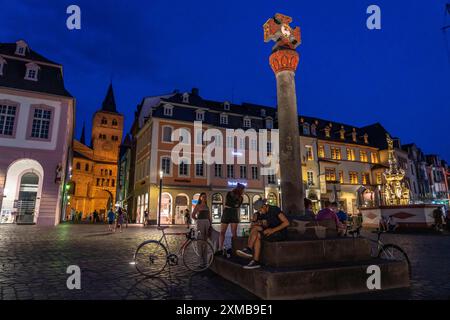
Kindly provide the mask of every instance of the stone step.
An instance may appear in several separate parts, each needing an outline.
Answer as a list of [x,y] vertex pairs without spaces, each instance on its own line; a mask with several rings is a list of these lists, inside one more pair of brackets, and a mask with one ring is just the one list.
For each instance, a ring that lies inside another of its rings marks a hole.
[[334,265],[324,265],[313,268],[301,268],[297,267],[285,268],[279,268],[263,267],[259,269],[249,270],[243,269],[244,261],[236,258],[227,259],[222,257],[216,257],[210,269],[224,278],[245,289],[262,299],[280,300],[287,299],[309,299],[368,292],[373,291],[367,288],[368,277],[367,268],[371,265],[379,265],[381,272],[381,290],[408,287],[409,283],[408,267],[406,262],[400,261],[389,261],[378,259],[372,259],[355,263],[338,263]]
[[[328,263],[351,262],[365,261],[371,259],[371,248],[370,243],[367,239],[361,238],[340,238],[336,239],[327,239],[315,240],[293,241],[271,242],[263,241],[262,248],[262,261],[265,265],[273,267],[302,267],[320,265]],[[239,237],[233,239],[232,244],[234,256],[237,249],[241,249],[247,246],[247,238]]]

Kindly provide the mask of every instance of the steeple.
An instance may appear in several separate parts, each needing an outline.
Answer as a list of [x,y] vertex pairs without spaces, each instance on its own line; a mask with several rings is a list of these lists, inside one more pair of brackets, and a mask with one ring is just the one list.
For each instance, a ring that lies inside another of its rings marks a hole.
[[85,122],[83,122],[83,126],[82,131],[80,138],[80,142],[85,145],[86,144],[85,139],[86,141],[85,136]]
[[102,106],[101,111],[105,111],[115,113],[117,113],[116,106],[113,89],[112,83],[110,83],[107,94],[102,104]]

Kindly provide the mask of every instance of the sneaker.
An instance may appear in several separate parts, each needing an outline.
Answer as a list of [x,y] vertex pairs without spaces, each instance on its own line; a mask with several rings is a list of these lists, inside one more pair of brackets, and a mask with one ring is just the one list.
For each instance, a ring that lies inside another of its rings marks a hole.
[[251,259],[253,257],[253,253],[251,249],[247,247],[241,250],[237,250],[236,253],[239,256],[244,258]]
[[242,267],[245,269],[256,269],[261,267],[261,265],[258,261],[252,260],[251,260],[248,265]]

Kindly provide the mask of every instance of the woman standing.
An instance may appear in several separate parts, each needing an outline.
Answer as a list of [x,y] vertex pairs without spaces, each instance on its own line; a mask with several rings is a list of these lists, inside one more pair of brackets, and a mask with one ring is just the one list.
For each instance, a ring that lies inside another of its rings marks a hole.
[[192,213],[192,217],[197,224],[197,231],[200,231],[200,236],[197,238],[207,241],[210,233],[210,229],[212,225],[212,219],[210,210],[207,204],[207,196],[204,192],[200,194],[198,202],[194,209]]
[[240,221],[239,214],[239,209],[243,201],[243,194],[245,187],[243,184],[238,183],[235,189],[227,193],[225,204],[225,208],[221,220],[221,227],[219,241],[219,251],[215,253],[218,255],[222,254],[227,255],[226,251],[224,249],[224,243],[225,237],[229,224],[231,224],[231,230],[233,238],[237,237],[237,228]]
[[119,228],[120,232],[121,234],[122,232],[122,225],[124,221],[124,215],[122,209],[120,207],[118,208],[117,221],[116,228]]

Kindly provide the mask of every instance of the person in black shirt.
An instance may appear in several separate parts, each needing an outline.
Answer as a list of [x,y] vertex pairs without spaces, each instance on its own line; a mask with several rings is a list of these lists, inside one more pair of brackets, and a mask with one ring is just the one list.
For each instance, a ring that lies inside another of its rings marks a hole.
[[236,254],[242,257],[252,259],[248,265],[244,266],[245,269],[253,269],[260,268],[261,240],[272,241],[283,241],[287,239],[287,228],[290,223],[279,207],[268,205],[267,200],[259,199],[253,205],[254,208],[259,211],[254,216],[247,247],[241,250],[237,250]]
[[221,227],[219,241],[219,249],[216,253],[216,255],[227,255],[227,253],[224,249],[224,242],[226,233],[229,225],[231,226],[232,237],[237,237],[237,228],[240,221],[239,216],[239,209],[243,201],[243,194],[245,187],[243,184],[237,184],[236,188],[226,194],[225,206],[223,214],[221,218]]

